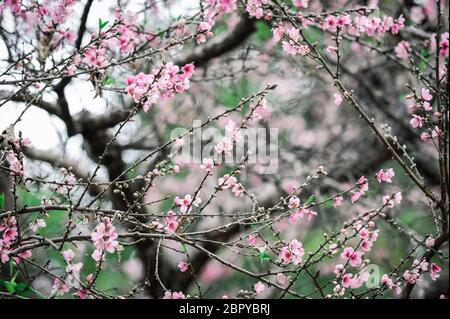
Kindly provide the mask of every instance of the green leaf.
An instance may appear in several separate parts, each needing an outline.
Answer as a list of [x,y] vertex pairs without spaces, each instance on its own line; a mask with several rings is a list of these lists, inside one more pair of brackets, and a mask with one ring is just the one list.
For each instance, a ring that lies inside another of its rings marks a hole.
[[266,261],[270,261],[271,259],[271,258],[267,253],[266,251],[261,251],[259,255],[259,257],[261,261],[262,262]]
[[422,49],[420,52],[420,54],[424,57],[428,57],[429,55],[429,53],[427,49]]
[[15,283],[15,281],[19,272],[20,271],[17,271],[11,280],[12,283]]
[[4,284],[9,293],[15,293],[16,288],[17,284],[13,282],[5,281]]
[[115,79],[108,76],[105,76],[104,80],[103,81],[104,84],[107,85],[111,85],[115,83],[116,82]]
[[9,262],[9,272],[10,276],[12,275],[14,267],[14,264],[12,260]]
[[0,196],[0,209],[3,210],[4,210],[5,201],[5,197],[4,193],[1,193]]
[[311,195],[305,203],[304,206],[308,206],[312,204],[315,199],[314,195]]
[[110,22],[108,21],[104,21],[101,19],[99,19],[99,29],[100,31]]

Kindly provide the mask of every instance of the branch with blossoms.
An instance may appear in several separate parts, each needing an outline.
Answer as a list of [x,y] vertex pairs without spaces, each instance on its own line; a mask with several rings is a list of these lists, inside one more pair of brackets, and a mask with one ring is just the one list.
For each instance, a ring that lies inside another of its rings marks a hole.
[[[395,10],[348,1],[344,7],[315,0],[200,0],[194,3],[151,1],[143,5],[126,1],[104,1],[105,12],[96,12],[99,1],[6,1],[0,3],[0,38],[7,50],[0,51],[0,108],[2,131],[0,138],[0,297],[5,298],[51,298],[109,299],[152,298],[176,299],[195,298],[297,298],[302,299],[448,297],[448,245],[449,236],[448,155],[448,4],[438,0]],[[47,130],[53,122],[59,142],[45,150],[35,132]],[[39,122],[37,114],[45,114],[49,123]]]

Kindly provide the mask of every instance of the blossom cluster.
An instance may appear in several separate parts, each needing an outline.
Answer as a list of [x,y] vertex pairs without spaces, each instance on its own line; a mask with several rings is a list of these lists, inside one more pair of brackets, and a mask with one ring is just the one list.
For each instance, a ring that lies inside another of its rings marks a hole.
[[245,191],[245,189],[242,184],[238,182],[237,178],[228,174],[223,175],[225,176],[219,178],[218,180],[218,184],[221,190],[222,189],[231,189],[231,190],[236,197],[238,197],[242,196]]
[[168,98],[173,97],[175,93],[181,93],[190,87],[189,80],[194,71],[194,64],[186,64],[181,69],[176,65],[170,62],[161,67],[162,68],[153,69],[150,74],[140,73],[138,75],[128,77],[127,82],[126,92],[133,98],[136,103],[143,103],[143,111],[147,112],[153,104],[154,104],[161,98]]
[[437,126],[432,126],[431,122],[432,114],[438,119],[441,115],[437,112],[430,114],[433,110],[432,102],[433,96],[428,88],[421,88],[421,95],[411,94],[406,96],[407,100],[411,101],[408,105],[408,110],[414,112],[410,120],[410,124],[413,128],[418,129],[424,127],[428,119],[432,127],[427,130],[421,133],[420,138],[423,141],[427,141],[433,138],[438,138],[441,134],[441,129]]
[[[0,263],[6,263],[10,258],[9,254],[12,247],[18,236],[17,219],[13,216],[9,217],[3,219],[3,220],[0,224]],[[32,256],[32,252],[30,250],[26,250],[19,253],[17,255],[14,259],[16,263],[20,263],[21,258],[28,258]]]
[[163,297],[163,299],[186,299],[186,296],[181,291],[179,292],[166,291]]
[[348,14],[344,14],[342,15],[330,15],[326,17],[321,24],[322,30],[336,32],[338,28],[343,32],[347,33],[350,35],[359,37],[365,35],[372,37],[380,36],[388,32],[395,36],[405,25],[405,18],[401,15],[396,19],[390,16],[377,17],[357,16],[353,18]]
[[404,279],[411,284],[416,284],[421,278],[421,273],[429,271],[431,278],[434,282],[438,277],[439,278],[442,268],[435,263],[431,263],[431,265],[425,260],[419,260],[415,259],[410,269],[407,269],[403,274]]
[[248,0],[245,9],[251,17],[252,16],[256,18],[256,19],[260,19],[264,16],[268,17],[267,15],[270,13],[265,13],[264,8],[263,6],[268,4],[269,0]]
[[[379,234],[379,230],[375,228],[375,222],[370,219],[374,216],[369,214],[364,218],[354,223],[352,227],[359,240],[359,245],[355,248],[348,246],[344,248],[340,256],[343,260],[345,264],[337,264],[335,267],[334,272],[336,276],[340,281],[336,281],[333,293],[338,296],[343,296],[346,289],[356,289],[361,287],[369,279],[369,275],[366,264],[363,259],[364,255],[372,249],[374,243],[378,238]],[[330,244],[330,250],[332,254],[338,253],[338,248],[337,244]],[[347,266],[349,265],[359,271],[355,274],[347,271]],[[346,237],[348,236],[348,229],[342,229],[341,234]]]
[[303,244],[296,239],[294,239],[287,245],[282,247],[279,252],[279,256],[282,262],[285,264],[294,263],[292,264],[297,265],[301,263],[305,252],[304,251]]
[[293,224],[296,223],[299,218],[304,218],[302,217],[307,216],[308,220],[310,220],[316,216],[317,216],[317,212],[316,212],[309,208],[303,207],[300,206],[300,199],[296,196],[294,195],[289,199],[288,208],[294,210],[294,211],[289,217],[289,223]]
[[104,217],[94,230],[91,235],[91,239],[95,248],[92,257],[95,261],[99,261],[104,258],[105,252],[112,253],[122,250],[121,246],[117,240],[118,234],[115,227],[112,223],[111,219],[107,217]]
[[181,213],[186,214],[184,213],[189,213],[192,209],[193,206],[197,207],[201,204],[202,200],[198,195],[194,199],[190,194],[186,194],[183,199],[177,196],[176,196],[174,200],[174,205],[178,207],[179,207]]

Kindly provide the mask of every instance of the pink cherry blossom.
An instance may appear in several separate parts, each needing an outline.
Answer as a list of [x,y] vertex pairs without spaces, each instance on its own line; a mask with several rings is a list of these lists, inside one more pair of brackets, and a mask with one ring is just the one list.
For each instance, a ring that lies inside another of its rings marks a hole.
[[206,42],[206,39],[213,36],[213,33],[209,30],[211,30],[211,26],[208,22],[204,21],[201,21],[198,28],[198,33],[199,33],[196,37],[197,43],[201,44],[202,43]]
[[40,228],[45,228],[46,226],[46,222],[42,219],[36,219],[31,225],[31,229],[33,232],[37,232]]
[[188,263],[183,261],[180,261],[178,264],[178,270],[179,268],[180,272],[184,272],[183,273],[187,271],[189,267]]
[[300,205],[300,200],[296,195],[292,196],[289,200],[288,208],[289,207],[291,209],[298,208]]
[[201,165],[200,164],[200,168],[208,172],[210,172],[214,167],[214,160],[210,158],[204,158]]
[[248,236],[247,239],[250,245],[252,246],[256,246],[257,240],[257,236],[252,234]]
[[181,292],[176,292],[166,291],[164,295],[163,299],[186,299],[185,295]]
[[423,88],[422,87],[421,96],[424,101],[431,101],[433,97],[432,93],[431,95],[429,89]]
[[342,94],[336,93],[334,95],[334,104],[337,106],[341,105],[341,104],[343,100],[342,96],[340,95]]
[[62,254],[66,262],[70,263],[73,259],[75,257],[75,253],[70,249],[63,251]]
[[302,258],[304,254],[303,244],[297,240],[293,239],[288,245],[281,248],[279,252],[279,256],[283,263],[288,264],[292,262],[293,262],[294,265],[298,265],[302,262]]
[[435,243],[435,239],[431,236],[429,236],[425,241],[426,248],[427,247],[431,248],[434,247]]
[[325,50],[329,53],[333,53],[338,51],[338,48],[334,46],[327,46]]
[[254,286],[255,291],[258,295],[259,294],[263,292],[267,289],[267,287],[264,283],[260,282],[257,282]]
[[402,60],[408,60],[409,57],[410,45],[407,41],[400,41],[397,45],[394,50],[397,57]]
[[178,228],[179,224],[178,221],[178,217],[174,211],[171,210],[167,212],[167,216],[165,219],[165,230],[169,233],[175,233]]
[[383,205],[386,205],[386,207],[391,208],[392,208],[396,205],[394,204],[400,204],[402,200],[402,196],[401,192],[396,192],[393,197],[389,195],[387,195],[383,196]]
[[418,115],[414,114],[413,113],[412,118],[410,121],[411,126],[414,128],[421,127],[423,126],[424,118]]
[[342,204],[344,200],[345,199],[341,196],[338,196],[334,198],[333,201],[333,207],[336,208]]
[[386,171],[382,169],[376,174],[376,177],[379,183],[385,182],[390,183],[392,183],[392,179],[395,175],[394,169],[390,168],[386,170]]
[[112,223],[110,218],[104,217],[101,221],[97,226],[94,231],[91,235],[91,239],[96,249],[92,255],[92,258],[98,262],[101,258],[101,257],[105,255],[105,251],[109,253],[113,253],[116,251],[120,251],[122,248],[117,240],[118,234],[115,228]]
[[420,138],[422,141],[426,141],[430,139],[432,137],[426,132],[422,132],[420,136]]
[[248,0],[245,9],[248,13],[249,15],[254,17],[257,19],[261,19],[264,15],[264,11],[263,6],[267,4],[268,4],[269,0]]
[[284,286],[287,282],[287,277],[282,273],[278,273],[276,277],[277,277],[277,281],[280,285]]
[[431,263],[430,267],[431,277],[432,280],[435,281],[440,277],[440,273],[442,270],[442,268],[435,263]]
[[186,194],[183,198],[175,197],[174,204],[175,206],[179,206],[180,208],[180,212],[184,214],[188,213],[192,210],[193,206],[197,207],[201,204],[202,200],[199,196],[196,196],[194,200],[190,194]]
[[308,8],[308,4],[309,0],[294,0],[292,1],[294,5],[294,6],[300,9],[303,8]]
[[61,279],[57,278],[55,278],[53,282],[53,289],[54,293],[56,292],[57,294],[61,296],[69,292],[70,290],[69,286],[63,281]]
[[352,247],[346,247],[342,253],[341,256],[341,258],[348,261],[354,267],[358,267],[362,262],[362,253],[360,252],[355,251]]
[[444,32],[441,36],[441,38],[439,44],[439,54],[444,57],[448,57],[449,55],[449,32]]
[[188,64],[183,67],[180,73],[180,68],[171,62],[165,64],[160,68],[153,69],[150,74],[139,73],[135,76],[128,76],[127,83],[126,92],[131,96],[136,103],[142,103],[144,112],[148,112],[151,106],[161,99],[165,99],[173,97],[177,93],[181,93],[190,87],[190,78],[193,74],[194,68],[193,64]]

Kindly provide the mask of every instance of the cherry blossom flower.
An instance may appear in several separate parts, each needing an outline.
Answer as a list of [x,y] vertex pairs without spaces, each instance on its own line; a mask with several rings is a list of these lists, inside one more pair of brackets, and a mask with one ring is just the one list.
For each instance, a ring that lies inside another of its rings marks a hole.
[[213,33],[209,30],[211,30],[211,26],[208,22],[204,21],[201,21],[198,28],[198,33],[199,33],[196,37],[196,39],[198,44],[205,43],[207,38],[213,36]]
[[82,58],[82,62],[86,64],[88,66],[92,68],[101,68],[106,65],[105,64],[105,56],[106,52],[105,48],[97,48],[92,46],[87,48],[86,48],[84,52],[84,58]]
[[394,281],[386,274],[384,274],[381,279],[381,285],[387,286],[390,289],[394,291],[396,295],[400,295],[401,291],[401,289],[399,285],[394,283]]
[[403,275],[404,279],[411,284],[415,284],[420,280],[422,271],[423,272],[428,271],[429,265],[425,260],[421,261],[417,260],[414,260],[411,269],[406,270]]
[[165,230],[169,233],[175,233],[179,226],[177,214],[171,210],[169,212],[168,210],[167,216],[165,219]]
[[264,15],[264,11],[262,6],[268,4],[268,0],[248,0],[247,3],[245,10],[247,11],[250,16],[254,16],[257,19],[261,19]]
[[255,291],[258,295],[259,294],[265,291],[267,287],[264,283],[260,282],[257,282],[254,286]]
[[233,143],[231,139],[228,137],[226,136],[222,138],[214,148],[217,153],[220,154],[226,154],[224,155],[230,154],[233,149]]
[[200,168],[206,171],[206,172],[210,172],[214,167],[214,160],[210,158],[204,158],[201,165],[200,164]]
[[350,262],[351,266],[356,267],[360,266],[362,262],[362,255],[364,255],[360,252],[355,251],[352,247],[346,247],[342,253],[341,256],[341,258],[349,262]]
[[420,136],[420,138],[422,141],[426,141],[430,139],[432,137],[426,132],[422,132]]
[[173,294],[170,290],[165,292],[163,299],[186,299],[185,295],[181,292],[173,292]]
[[252,234],[248,236],[247,239],[250,245],[252,246],[256,246],[257,240],[257,236]]
[[293,5],[297,8],[301,9],[302,8],[308,8],[308,4],[309,0],[293,0]]
[[282,273],[278,273],[276,277],[277,277],[277,281],[280,285],[284,286],[287,282],[287,277]]
[[342,95],[338,93],[334,93],[334,104],[337,106],[341,105],[342,101],[343,101]]
[[333,53],[338,51],[338,48],[334,46],[327,46],[325,50],[329,53]]
[[65,175],[63,183],[59,184],[57,189],[58,193],[63,194],[64,194],[65,190],[71,190],[76,182],[76,179],[74,174],[69,172],[65,169],[64,168],[60,170],[61,173]]
[[183,261],[180,261],[178,264],[178,270],[179,268],[180,272],[184,272],[183,273],[187,271],[189,267],[188,263]]
[[422,89],[421,94],[421,98],[425,101],[431,101],[433,99],[433,95],[431,94],[430,93],[429,89],[423,88]]
[[109,217],[104,217],[101,221],[96,227],[94,231],[91,235],[91,239],[96,249],[93,251],[92,258],[97,261],[100,261],[101,257],[105,255],[105,251],[111,253],[122,250],[122,248],[117,240],[118,234]]
[[330,245],[329,248],[329,249],[332,254],[336,254],[338,251],[338,245],[335,243],[334,243]]
[[298,265],[302,262],[302,258],[304,254],[303,244],[295,239],[288,244],[288,245],[281,248],[279,252],[279,256],[281,259],[283,263],[288,264],[292,262],[294,265]]
[[414,128],[421,127],[423,126],[424,118],[418,115],[414,114],[413,113],[412,118],[410,121],[411,126]]
[[361,176],[358,180],[356,184],[358,186],[358,190],[357,191],[353,191],[351,197],[351,202],[353,203],[360,199],[359,198],[365,194],[365,193],[369,188],[369,186],[367,178],[365,176]]
[[66,262],[68,262],[68,263],[72,261],[75,256],[75,253],[70,249],[63,251],[62,254]]
[[435,263],[431,263],[430,267],[431,277],[432,280],[435,281],[440,277],[440,273],[442,270],[442,268]]
[[42,219],[36,219],[30,226],[32,231],[36,233],[40,228],[45,228],[46,226],[46,222]]
[[397,45],[394,50],[397,57],[402,60],[408,60],[409,56],[410,48],[410,44],[406,41],[400,41]]
[[444,57],[448,57],[449,55],[449,32],[444,32],[441,36],[441,38],[439,44],[439,54]]
[[190,83],[189,79],[193,75],[194,67],[192,64],[188,64],[181,68],[181,73],[179,67],[171,62],[165,64],[160,68],[153,69],[150,74],[139,73],[135,76],[128,77],[126,90],[127,94],[131,96],[136,103],[142,103],[144,112],[148,112],[151,106],[157,102],[162,98],[171,98],[177,93],[181,93],[190,88]]
[[376,177],[379,183],[385,182],[390,183],[392,183],[392,179],[395,175],[394,169],[390,168],[385,171],[382,168],[376,175]]
[[333,201],[333,207],[336,208],[341,205],[344,200],[345,199],[341,196],[338,196],[334,198]]
[[192,209],[193,206],[198,207],[201,203],[202,202],[201,198],[197,195],[194,200],[190,194],[186,194],[183,198],[175,197],[174,203],[175,205],[180,207],[180,212],[184,214],[189,213]]
[[11,175],[16,174],[20,176],[22,176],[24,172],[23,171],[23,166],[21,161],[12,150],[11,152],[11,150],[6,153],[6,160],[8,163],[9,167],[11,171]]
[[69,286],[63,281],[61,279],[57,278],[55,278],[53,282],[53,287],[52,289],[53,293],[56,293],[61,296],[69,292],[70,290]]
[[400,204],[402,200],[402,196],[401,192],[398,192],[394,194],[393,198],[392,199],[390,195],[387,195],[383,196],[383,205],[386,205],[386,207],[391,208],[392,208],[396,205],[394,204]]
[[366,252],[368,252],[372,249],[373,243],[371,240],[363,240],[360,245],[361,249]]
[[434,247],[435,243],[435,239],[431,236],[429,236],[425,241],[425,243],[426,247],[430,248]]
[[218,183],[221,188],[223,189],[227,189],[231,187],[231,188],[237,184],[237,180],[236,177],[232,176],[228,175],[230,174],[225,174],[223,177],[218,179]]
[[292,196],[289,200],[288,208],[289,207],[291,209],[298,208],[300,205],[300,200],[296,195]]

